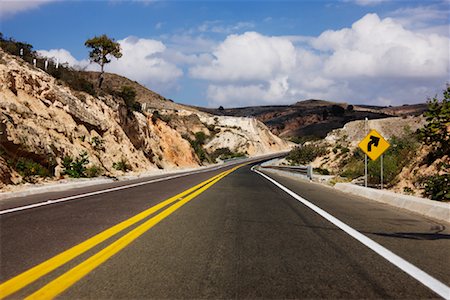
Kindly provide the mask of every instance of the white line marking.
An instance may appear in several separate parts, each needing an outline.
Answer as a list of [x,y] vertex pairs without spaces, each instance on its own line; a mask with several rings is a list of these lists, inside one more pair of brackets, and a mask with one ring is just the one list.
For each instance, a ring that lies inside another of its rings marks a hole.
[[285,187],[270,177],[253,168],[252,166],[252,170],[265,178],[294,198],[327,220],[378,254],[426,286],[434,292],[445,299],[450,299],[450,288],[443,283],[426,273],[420,269],[389,250],[341,221],[325,211]]
[[226,167],[234,165],[235,164],[229,164],[231,165],[217,167],[198,171],[165,177],[143,182],[136,183],[128,185],[91,192],[62,198],[53,200],[49,200],[33,204],[8,209],[0,211],[0,215],[34,208],[48,205],[62,202],[69,201],[74,199],[87,197],[100,194],[126,189],[134,187],[163,181],[182,177],[196,174],[205,172],[214,171]]

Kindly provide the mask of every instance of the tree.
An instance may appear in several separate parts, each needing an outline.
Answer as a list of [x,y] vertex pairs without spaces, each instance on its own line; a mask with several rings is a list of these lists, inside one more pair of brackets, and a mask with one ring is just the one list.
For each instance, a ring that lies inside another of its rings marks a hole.
[[85,42],[85,47],[93,49],[89,53],[90,60],[100,65],[101,69],[99,80],[99,89],[102,83],[105,63],[106,64],[111,62],[111,57],[120,58],[122,55],[121,51],[120,44],[111,39],[104,34],[100,36],[96,36],[90,39]]
[[424,113],[427,123],[420,131],[420,136],[425,144],[432,146],[434,152],[437,157],[450,153],[450,85],[449,84],[443,94],[443,98],[441,102],[436,97],[428,101],[428,110]]

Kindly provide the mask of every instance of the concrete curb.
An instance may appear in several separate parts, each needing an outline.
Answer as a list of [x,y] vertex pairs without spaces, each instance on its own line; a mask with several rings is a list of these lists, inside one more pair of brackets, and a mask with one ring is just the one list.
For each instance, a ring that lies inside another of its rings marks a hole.
[[337,183],[334,188],[341,191],[352,194],[365,197],[372,200],[384,203],[420,214],[434,219],[450,223],[450,203],[440,202],[413,196],[404,195],[384,190],[380,190],[358,186],[350,183]]
[[100,178],[96,179],[79,179],[74,182],[61,181],[56,183],[42,184],[41,186],[31,185],[29,189],[21,191],[9,192],[4,192],[0,193],[0,200],[8,199],[12,198],[21,197],[49,192],[55,192],[64,191],[77,188],[103,184],[110,183],[114,181],[113,179],[105,178]]

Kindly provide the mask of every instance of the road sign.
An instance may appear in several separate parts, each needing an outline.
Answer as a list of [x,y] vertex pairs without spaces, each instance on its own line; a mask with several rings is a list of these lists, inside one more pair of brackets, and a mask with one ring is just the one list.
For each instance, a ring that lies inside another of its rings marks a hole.
[[390,144],[375,130],[371,130],[369,134],[359,143],[359,146],[362,150],[370,158],[374,161],[375,160],[387,150],[390,146]]

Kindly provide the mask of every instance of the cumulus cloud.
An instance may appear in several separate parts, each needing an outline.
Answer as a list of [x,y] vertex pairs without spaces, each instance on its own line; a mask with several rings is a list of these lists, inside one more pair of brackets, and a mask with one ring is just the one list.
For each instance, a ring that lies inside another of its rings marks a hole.
[[145,84],[150,87],[154,86],[163,87],[171,86],[183,73],[176,65],[161,58],[157,55],[165,52],[167,48],[162,42],[149,39],[141,39],[133,37],[129,37],[119,41],[122,51],[123,56],[119,60],[113,59],[110,64],[106,67],[108,72],[116,73]]
[[435,35],[423,35],[405,29],[399,24],[388,18],[382,20],[375,14],[369,14],[356,22],[350,28],[334,31],[326,31],[313,41],[312,45],[319,50],[332,51],[332,55],[326,60],[325,73],[331,77],[345,77],[349,78],[361,76],[374,77],[444,77],[448,72],[448,56],[449,38]]
[[236,106],[271,103],[285,103],[307,98],[319,98],[340,101],[380,104],[397,104],[424,101],[428,96],[432,96],[440,90],[448,79],[449,71],[449,37],[435,34],[425,34],[407,29],[400,23],[391,18],[380,19],[377,14],[368,14],[353,24],[351,28],[326,31],[314,38],[302,39],[302,44],[294,45],[292,37],[275,37],[265,36],[255,32],[249,32],[239,35],[230,35],[212,51],[213,58],[209,63],[193,66],[189,73],[192,77],[206,80],[210,83],[207,94],[211,106],[223,105]]
[[241,35],[231,35],[226,38],[224,42],[219,45],[213,53],[215,59],[207,65],[201,65],[193,67],[190,71],[191,75],[196,78],[205,79],[216,81],[259,80],[269,79],[280,75],[289,73],[295,65],[296,54],[295,49],[291,42],[286,39],[275,37],[267,37],[255,32],[248,32]]
[[40,56],[54,59],[56,61],[60,61],[58,62],[62,64],[66,63],[70,66],[81,68],[85,68],[89,65],[89,61],[87,60],[83,60],[79,61],[74,57],[72,56],[70,52],[64,49],[53,49],[49,50],[38,50],[37,52]]
[[39,7],[50,2],[57,1],[55,0],[1,0],[0,3],[0,16],[1,18],[6,17],[8,17],[24,11],[34,9]]

